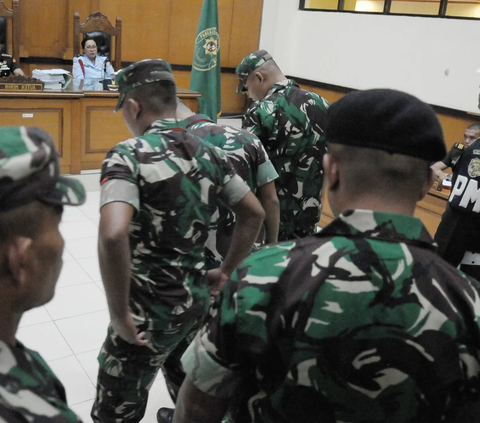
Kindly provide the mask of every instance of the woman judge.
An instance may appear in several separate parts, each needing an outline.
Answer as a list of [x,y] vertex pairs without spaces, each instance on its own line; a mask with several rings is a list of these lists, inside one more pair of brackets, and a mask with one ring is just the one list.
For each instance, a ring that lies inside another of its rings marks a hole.
[[114,70],[108,58],[104,56],[99,56],[97,53],[97,45],[94,39],[86,38],[82,41],[82,47],[84,51],[84,54],[74,58],[73,61],[73,76],[75,83],[83,79],[107,79],[113,77]]

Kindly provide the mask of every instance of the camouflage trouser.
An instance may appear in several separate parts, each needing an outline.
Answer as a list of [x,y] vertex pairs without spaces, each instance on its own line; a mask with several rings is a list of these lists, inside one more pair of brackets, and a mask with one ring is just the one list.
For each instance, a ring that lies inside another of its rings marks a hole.
[[[161,367],[164,372],[168,388],[171,396],[175,400],[184,375],[179,359],[199,328],[201,321],[197,321],[163,331],[147,331],[147,337],[151,342],[146,346],[139,346],[128,343],[116,335],[109,325],[107,336],[98,356],[98,361],[100,366],[97,383],[97,393],[91,415],[94,422],[102,423],[139,422],[144,417],[148,396],[148,392],[155,379],[157,372]],[[173,358],[163,365],[171,353]]]

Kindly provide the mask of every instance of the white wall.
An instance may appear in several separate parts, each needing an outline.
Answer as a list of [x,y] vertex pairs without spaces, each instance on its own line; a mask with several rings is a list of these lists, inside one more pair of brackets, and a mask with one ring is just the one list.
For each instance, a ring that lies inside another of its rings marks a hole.
[[408,92],[431,104],[479,114],[477,106],[480,81],[480,74],[474,71],[480,67],[480,21],[470,20],[364,14],[309,11],[299,11],[299,0],[264,0],[260,47],[268,50],[286,74],[312,80],[356,89],[379,88],[394,88]]

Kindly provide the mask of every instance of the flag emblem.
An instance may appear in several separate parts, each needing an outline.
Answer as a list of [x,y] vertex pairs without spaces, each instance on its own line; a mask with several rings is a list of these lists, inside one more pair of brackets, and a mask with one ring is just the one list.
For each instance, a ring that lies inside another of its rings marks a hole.
[[193,68],[199,71],[208,71],[216,67],[218,63],[217,56],[219,52],[219,36],[216,26],[211,28],[208,28],[200,32],[197,36],[195,43],[195,48],[193,64]]

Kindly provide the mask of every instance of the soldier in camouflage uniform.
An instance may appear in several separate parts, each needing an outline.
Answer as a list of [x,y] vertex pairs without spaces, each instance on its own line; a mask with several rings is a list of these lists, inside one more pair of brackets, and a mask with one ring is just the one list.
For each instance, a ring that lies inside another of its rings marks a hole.
[[426,194],[435,179],[429,163],[441,159],[446,153],[441,126],[433,110],[413,96],[396,91],[382,89],[355,92],[347,95],[329,108],[326,130],[329,146],[324,162],[329,202],[337,218],[315,236],[266,247],[245,260],[222,291],[223,300],[213,320],[199,333],[182,358],[187,376],[179,394],[173,422],[220,422],[227,408],[232,422],[310,422],[333,421],[404,422],[439,422],[448,410],[471,396],[478,399],[480,386],[480,283],[465,276],[437,256],[432,239],[419,219],[413,217],[416,202]]
[[59,225],[64,205],[79,205],[85,201],[85,190],[77,180],[64,178],[59,175],[58,153],[50,136],[40,128],[30,127],[1,127],[0,132],[0,422],[81,422],[68,406],[63,386],[39,354],[27,348],[16,340],[15,336],[22,314],[26,311],[49,302],[53,297],[56,283],[62,267],[62,255],[64,243],[59,231]]
[[328,102],[315,93],[300,89],[296,82],[285,77],[270,55],[264,49],[252,53],[243,59],[236,69],[236,73],[240,80],[236,93],[247,91],[249,96],[255,101],[246,112],[241,126],[257,136],[265,147],[279,175],[276,185],[277,192],[280,203],[280,221],[279,240],[285,240],[304,237],[313,234],[321,213],[321,193],[323,181],[323,156],[326,150],[326,141],[324,130]]
[[[261,143],[257,137],[245,130],[238,129],[234,127],[214,123],[208,116],[194,113],[183,102],[179,102],[177,106],[177,118],[182,120],[182,126],[205,141],[223,150],[231,162],[237,173],[248,185],[250,189],[257,197],[266,213],[264,224],[265,231],[261,231],[254,248],[258,248],[265,243],[274,243],[278,241],[279,213],[278,198],[275,189],[275,181],[278,175]],[[226,207],[220,204],[211,222],[208,239],[205,244],[206,248],[206,261],[207,269],[218,268],[223,261],[230,245],[235,223],[235,215]]]
[[[116,75],[120,94],[117,110],[122,107],[124,121],[134,137],[120,143],[110,150],[102,166],[101,213],[99,232],[99,261],[111,318],[108,334],[99,354],[99,370],[96,399],[92,411],[94,422],[139,422],[144,415],[149,388],[164,360],[191,334],[197,331],[209,307],[210,290],[218,290],[241,260],[249,253],[263,221],[264,213],[258,201],[238,175],[224,154],[178,126],[176,119],[176,90],[170,65],[163,60],[151,59],[132,64]],[[206,274],[204,259],[204,246],[211,217],[220,198],[240,216],[238,228],[234,234],[235,250],[230,250],[222,266]]]
[[[194,113],[186,104],[179,100],[177,104],[177,119],[181,120],[180,125],[205,141],[223,150],[231,162],[237,173],[249,186],[251,191],[259,198],[260,202],[266,213],[264,225],[253,248],[258,250],[262,245],[277,242],[279,223],[279,207],[274,181],[278,176],[264,148],[257,137],[245,130],[238,129],[234,127],[214,123],[208,116]],[[230,246],[235,225],[235,214],[222,204],[218,204],[217,210],[212,217],[205,248],[206,269],[214,269],[220,267]],[[181,371],[176,374],[175,369],[182,369],[180,362],[181,354],[171,353],[161,368],[170,375],[167,385],[170,390],[176,392],[183,381],[185,374]],[[170,422],[174,409],[163,407],[157,412],[157,419],[159,423]]]

